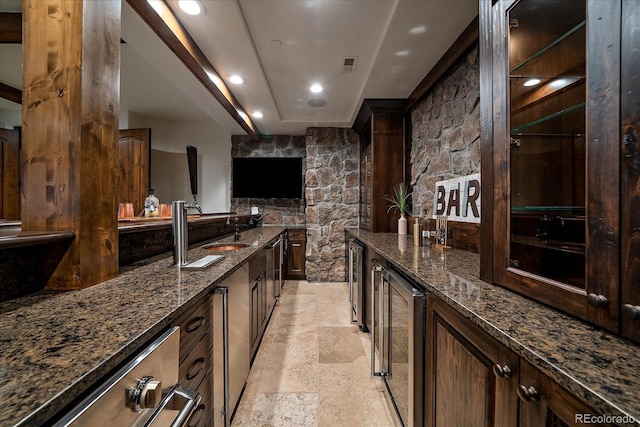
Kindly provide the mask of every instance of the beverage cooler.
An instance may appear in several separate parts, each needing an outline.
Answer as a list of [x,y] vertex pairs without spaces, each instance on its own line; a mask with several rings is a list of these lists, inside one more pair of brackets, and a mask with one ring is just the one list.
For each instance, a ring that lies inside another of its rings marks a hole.
[[[390,399],[403,426],[422,426],[424,422],[424,377],[426,294],[391,267],[375,266],[372,275],[371,293],[372,297],[371,305],[372,323],[376,325],[371,333],[371,371],[373,376],[381,377],[386,387],[387,395]],[[377,297],[379,304],[374,304]]]

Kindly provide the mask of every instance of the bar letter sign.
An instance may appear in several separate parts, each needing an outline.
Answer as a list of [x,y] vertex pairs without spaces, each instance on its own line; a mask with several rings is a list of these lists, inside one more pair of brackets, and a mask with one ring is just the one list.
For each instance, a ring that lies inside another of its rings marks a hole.
[[453,221],[475,223],[480,223],[480,194],[481,190],[480,177],[480,173],[460,177],[436,182],[433,213],[433,217],[441,215],[446,215],[449,221]]

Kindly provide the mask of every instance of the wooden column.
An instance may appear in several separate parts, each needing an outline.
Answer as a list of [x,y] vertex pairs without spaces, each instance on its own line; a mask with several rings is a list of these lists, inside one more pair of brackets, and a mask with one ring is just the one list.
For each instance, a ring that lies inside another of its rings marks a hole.
[[22,222],[24,231],[49,231],[70,230],[75,233],[75,240],[46,285],[47,289],[78,289],[88,287],[118,275],[118,244],[116,186],[117,182],[116,165],[118,130],[120,54],[120,0],[24,0],[23,126],[21,156],[22,180]]

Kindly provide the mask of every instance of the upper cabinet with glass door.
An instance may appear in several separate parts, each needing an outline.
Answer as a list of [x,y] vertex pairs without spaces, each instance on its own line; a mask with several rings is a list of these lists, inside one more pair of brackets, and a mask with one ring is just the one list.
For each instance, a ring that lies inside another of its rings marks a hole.
[[481,65],[489,63],[490,80],[481,76],[482,110],[490,116],[491,131],[483,134],[483,148],[491,155],[483,157],[483,183],[493,182],[493,199],[483,199],[483,226],[489,221],[493,243],[482,250],[482,256],[492,267],[484,278],[522,293],[554,307],[614,331],[619,331],[620,295],[621,196],[620,191],[620,105],[624,95],[620,88],[621,46],[624,36],[621,28],[623,4],[638,5],[640,0],[481,0],[481,42],[491,40],[481,52]]
[[525,0],[516,4],[508,11],[510,139],[510,265],[523,271],[554,280],[581,289],[585,288],[585,22],[585,1],[542,2]]

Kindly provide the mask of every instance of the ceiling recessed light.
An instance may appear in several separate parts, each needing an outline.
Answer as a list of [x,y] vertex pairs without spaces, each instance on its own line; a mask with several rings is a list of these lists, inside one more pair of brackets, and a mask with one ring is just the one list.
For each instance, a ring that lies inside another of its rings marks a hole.
[[401,56],[401,57],[405,56],[409,56],[410,52],[409,50],[400,50],[395,53],[396,56]]
[[203,8],[200,2],[196,0],[178,0],[178,4],[181,10],[190,15],[195,16],[199,15],[203,12]]
[[319,84],[312,84],[309,89],[312,93],[320,93],[323,91],[323,87]]
[[255,111],[252,115],[254,118],[259,119],[263,118],[264,116],[264,114],[263,113],[259,111]]
[[529,87],[537,85],[541,82],[540,79],[534,78],[527,80],[523,85],[527,87]]
[[244,79],[241,76],[237,75],[233,75],[229,77],[229,81],[234,84],[242,84],[244,83]]
[[308,101],[308,105],[312,107],[317,107],[315,108],[323,107],[325,104],[326,106],[326,101],[325,101],[321,99],[312,99]]
[[275,39],[270,41],[271,45],[275,47],[281,47],[282,45],[282,41]]

